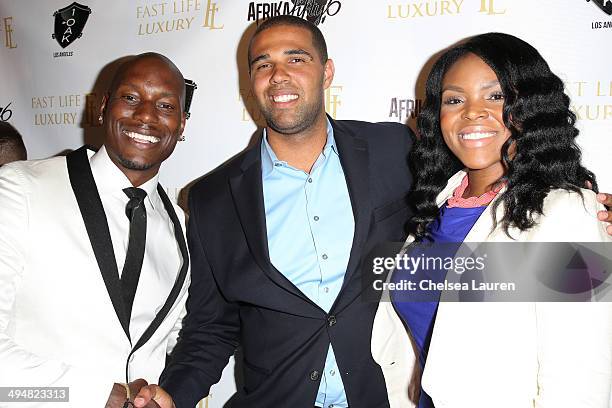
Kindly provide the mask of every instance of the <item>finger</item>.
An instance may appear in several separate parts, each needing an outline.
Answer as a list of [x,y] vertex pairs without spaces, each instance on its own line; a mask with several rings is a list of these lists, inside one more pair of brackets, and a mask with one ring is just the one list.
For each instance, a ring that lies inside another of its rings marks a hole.
[[148,385],[147,381],[141,378],[139,378],[129,383],[130,393],[131,391],[131,396],[133,397],[139,392],[141,388]]
[[592,191],[592,184],[591,182],[587,180],[585,183],[587,189],[591,189]]
[[144,407],[147,408],[161,408],[159,404],[154,400],[152,400]]
[[601,203],[605,205],[607,207],[612,207],[612,194],[603,193],[599,193],[598,195],[597,193],[597,200]]
[[138,408],[143,408],[155,397],[156,393],[157,386],[153,385],[149,385],[141,388],[139,392],[134,399],[134,406]]
[[606,230],[608,234],[612,236],[612,225],[608,225],[610,226],[607,226]]
[[597,214],[598,219],[601,221],[603,221],[612,222],[612,211],[599,211]]

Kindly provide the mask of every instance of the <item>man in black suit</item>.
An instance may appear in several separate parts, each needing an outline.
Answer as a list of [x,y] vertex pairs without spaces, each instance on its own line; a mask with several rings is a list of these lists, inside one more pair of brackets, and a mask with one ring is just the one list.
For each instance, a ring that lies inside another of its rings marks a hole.
[[233,401],[233,407],[327,407],[375,408],[388,406],[384,377],[370,354],[371,330],[377,303],[363,301],[362,258],[379,242],[405,240],[403,226],[409,215],[406,196],[412,184],[406,157],[413,139],[409,129],[399,124],[375,124],[353,121],[335,121],[324,114],[324,91],[332,82],[334,71],[321,31],[307,21],[287,15],[264,21],[251,39],[249,54],[251,84],[267,123],[262,140],[199,181],[191,190],[188,236],[192,261],[192,280],[186,320],[172,360],[162,376],[159,387],[146,387],[134,401],[139,407],[152,396],[163,407],[192,408],[220,378],[223,369],[240,343],[244,356],[244,386]]

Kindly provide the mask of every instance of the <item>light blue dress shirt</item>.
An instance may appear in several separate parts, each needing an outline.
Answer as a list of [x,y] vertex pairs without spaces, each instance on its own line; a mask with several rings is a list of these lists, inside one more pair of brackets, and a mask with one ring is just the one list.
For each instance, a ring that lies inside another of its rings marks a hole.
[[[326,312],[330,310],[342,286],[350,254],[354,231],[354,219],[347,186],[331,126],[328,120],[327,127],[327,142],[309,174],[278,160],[267,140],[267,135],[264,129],[261,152],[263,189],[269,252],[271,263],[303,293]],[[330,343],[315,405],[326,408],[344,408],[348,406],[343,384],[333,349]]]

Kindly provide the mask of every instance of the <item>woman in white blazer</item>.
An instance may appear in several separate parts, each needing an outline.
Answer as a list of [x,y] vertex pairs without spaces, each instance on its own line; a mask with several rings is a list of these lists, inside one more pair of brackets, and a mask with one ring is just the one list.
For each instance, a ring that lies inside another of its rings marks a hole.
[[[604,209],[592,191],[584,188],[588,183],[597,189],[594,175],[580,164],[580,152],[574,140],[578,133],[561,80],[553,74],[537,50],[518,38],[506,34],[490,33],[474,37],[444,53],[434,65],[426,84],[426,101],[418,123],[421,139],[411,156],[416,181],[413,195],[416,211],[408,226],[410,233],[408,241],[461,242],[611,242],[604,225],[597,220],[597,212]],[[417,407],[456,408],[499,407],[612,408],[612,303],[597,302],[567,303],[541,302],[481,303],[432,302],[428,304],[392,302],[395,294],[386,292],[380,304],[373,327],[372,355],[383,371],[392,408]]]

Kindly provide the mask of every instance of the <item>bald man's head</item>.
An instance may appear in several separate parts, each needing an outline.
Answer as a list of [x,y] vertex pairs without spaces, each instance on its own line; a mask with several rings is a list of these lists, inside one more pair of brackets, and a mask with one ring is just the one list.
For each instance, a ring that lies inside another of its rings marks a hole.
[[105,146],[110,158],[135,186],[142,184],[156,175],[162,162],[170,156],[183,132],[186,116],[184,112],[185,90],[184,78],[176,66],[165,56],[154,53],[146,53],[131,58],[121,66],[115,75],[108,93],[103,100],[100,113],[105,132]]
[[0,121],[0,166],[14,161],[25,160],[27,159],[27,152],[21,136],[15,128],[7,122]]
[[114,75],[107,93],[111,94],[116,90],[119,83],[123,80],[123,76],[134,66],[139,66],[143,64],[161,64],[166,66],[166,68],[176,76],[177,83],[179,83],[183,90],[181,96],[182,107],[184,106],[185,94],[185,81],[181,72],[171,60],[165,56],[161,54],[153,52],[147,52],[128,58],[119,68]]

